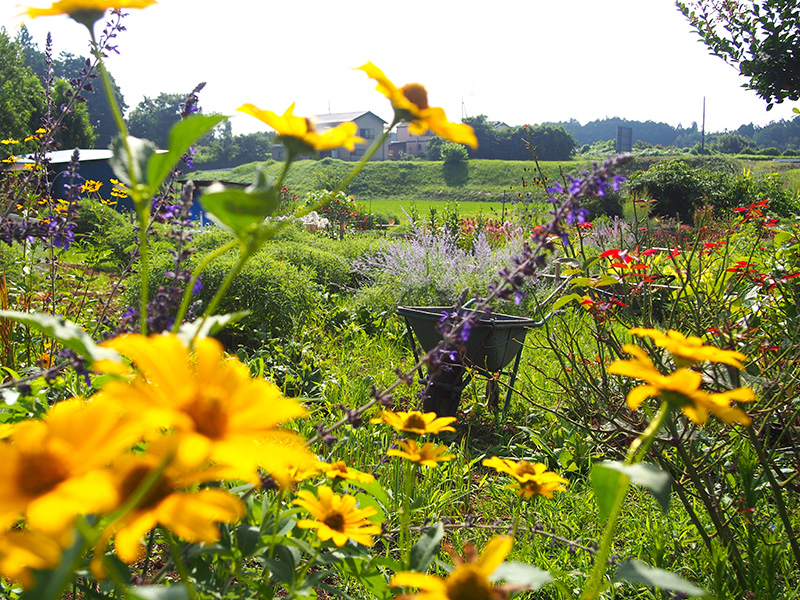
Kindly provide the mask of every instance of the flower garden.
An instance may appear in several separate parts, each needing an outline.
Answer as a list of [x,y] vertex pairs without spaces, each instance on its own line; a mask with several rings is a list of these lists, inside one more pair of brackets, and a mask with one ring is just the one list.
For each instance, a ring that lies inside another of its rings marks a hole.
[[[77,150],[62,197],[50,195],[46,160],[58,114],[30,135],[41,146],[30,163],[0,179],[0,329],[2,368],[0,423],[0,589],[5,598],[179,600],[262,598],[485,600],[496,598],[796,598],[800,593],[800,336],[798,314],[800,263],[800,195],[777,176],[742,171],[711,177],[675,163],[632,173],[628,154],[553,179],[534,156],[525,174],[530,188],[503,220],[460,216],[457,203],[427,217],[412,212],[401,236],[370,232],[371,216],[345,190],[370,158],[371,149],[332,190],[317,190],[298,200],[285,181],[299,157],[360,142],[354,122],[319,132],[291,106],[281,114],[246,103],[239,110],[275,129],[288,154],[277,179],[259,172],[247,189],[214,183],[200,198],[215,224],[202,227],[190,218],[195,185],[179,177],[193,145],[226,117],[204,115],[196,109],[198,89],[188,95],[164,153],[148,141],[128,136],[118,107],[113,106],[121,135],[112,143],[114,181],[81,181]],[[398,86],[369,62],[359,68],[390,104],[397,123],[468,146],[477,144],[470,126],[450,122],[419,83]],[[514,370],[489,371],[465,358],[482,320],[496,313],[531,318]],[[110,8],[119,28],[119,9],[146,9],[154,0],[61,0],[48,9],[27,9],[28,16],[70,16],[90,32],[100,79],[108,86],[102,59],[113,36],[95,39],[94,26]],[[424,352],[397,311],[398,306],[447,306],[432,327],[441,343]],[[458,376],[456,415],[423,410],[438,377]],[[702,188],[701,200],[656,194],[678,177]],[[134,206],[128,215],[97,192],[105,185]],[[612,199],[625,206],[625,218],[609,218],[601,208]]]

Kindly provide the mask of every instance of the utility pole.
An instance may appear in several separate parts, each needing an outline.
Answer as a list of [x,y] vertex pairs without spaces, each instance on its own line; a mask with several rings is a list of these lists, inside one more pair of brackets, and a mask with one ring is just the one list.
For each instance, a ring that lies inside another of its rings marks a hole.
[[704,154],[704,150],[705,128],[705,103],[706,99],[704,95],[703,100],[702,120],[701,139],[701,154]]

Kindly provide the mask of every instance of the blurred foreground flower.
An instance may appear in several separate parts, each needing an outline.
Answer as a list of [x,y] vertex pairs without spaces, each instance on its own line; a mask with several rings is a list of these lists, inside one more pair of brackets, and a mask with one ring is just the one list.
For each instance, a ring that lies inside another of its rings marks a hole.
[[101,18],[107,9],[142,9],[157,4],[156,0],[57,0],[48,7],[40,8],[25,6],[21,6],[22,10],[19,16],[26,16],[32,18],[47,16],[68,15],[74,20],[84,25],[91,30],[94,23]]
[[641,337],[650,337],[658,347],[664,348],[671,353],[678,367],[690,367],[698,362],[707,361],[727,364],[742,370],[743,366],[741,362],[747,356],[737,351],[726,350],[704,345],[701,338],[694,336],[687,337],[675,330],[669,330],[665,333],[655,329],[641,328],[636,327],[629,330],[631,334]]
[[305,529],[317,529],[317,536],[322,541],[332,540],[337,546],[342,547],[348,539],[367,546],[372,546],[374,542],[372,536],[381,533],[381,527],[368,519],[378,513],[373,507],[367,507],[362,509],[356,508],[356,498],[348,494],[342,496],[335,494],[330,487],[323,485],[318,488],[318,498],[309,490],[302,490],[297,493],[300,498],[292,502],[304,508],[318,520],[305,519],[298,521],[298,527]]
[[398,444],[403,450],[391,449],[387,451],[387,455],[400,457],[427,467],[436,467],[438,462],[445,462],[453,459],[456,455],[448,454],[444,454],[448,448],[444,446],[436,446],[432,443],[428,442],[420,446],[413,440],[399,441]]
[[55,404],[44,419],[23,421],[13,426],[0,448],[0,529],[7,529],[24,516],[29,526],[48,533],[59,534],[71,527],[77,515],[109,511],[117,505],[118,500],[111,473],[105,467],[140,438],[142,430],[138,425],[125,419],[119,404],[97,399],[89,402],[76,398]]
[[513,539],[507,536],[497,536],[488,542],[479,558],[471,543],[465,545],[466,562],[451,552],[451,554],[456,566],[446,579],[422,573],[408,571],[397,573],[390,582],[391,587],[411,587],[419,589],[419,593],[403,597],[407,598],[415,598],[419,600],[491,600],[495,598],[506,598],[508,590],[503,587],[493,587],[490,577],[504,561],[512,547]]
[[438,434],[444,431],[456,432],[454,428],[449,425],[456,420],[456,417],[445,417],[437,418],[436,413],[432,412],[423,413],[419,411],[400,412],[382,411],[379,416],[371,420],[372,423],[384,423],[390,425],[399,431],[416,435],[422,435],[430,433],[434,434]]
[[346,122],[321,132],[317,132],[312,121],[306,118],[293,115],[295,104],[291,105],[282,116],[271,111],[263,110],[253,104],[247,103],[240,106],[237,110],[255,117],[276,130],[278,136],[284,144],[291,155],[296,156],[343,147],[347,148],[350,152],[354,151],[356,143],[362,143],[366,140],[355,135],[358,128],[357,124],[353,122]]
[[92,562],[92,571],[98,577],[106,577],[103,556],[108,540],[114,535],[117,556],[125,563],[131,564],[142,558],[144,551],[142,540],[148,531],[160,524],[167,528],[183,540],[192,543],[213,543],[219,540],[220,534],[217,522],[236,523],[243,517],[245,509],[242,500],[223,489],[215,488],[198,489],[197,485],[221,480],[220,469],[207,464],[201,455],[194,452],[175,435],[158,438],[150,444],[145,454],[129,454],[121,456],[112,465],[121,505],[132,502],[132,508],[108,525],[97,544]]
[[148,337],[130,334],[119,337],[104,343],[131,360],[137,369],[129,374],[129,381],[110,381],[98,395],[119,400],[129,411],[150,424],[153,432],[171,428],[184,434],[182,439],[217,465],[226,467],[221,477],[259,483],[258,468],[279,471],[289,465],[300,468],[314,465],[316,460],[305,448],[300,437],[292,432],[279,429],[279,425],[304,414],[305,410],[299,403],[283,396],[277,386],[264,380],[251,378],[249,369],[234,357],[226,358],[221,344],[210,337],[198,341],[192,353],[176,335],[152,335]]
[[632,410],[637,409],[647,397],[663,397],[672,408],[679,409],[694,423],[700,425],[706,422],[710,413],[718,417],[727,424],[733,423],[750,424],[752,420],[745,412],[733,406],[732,401],[749,402],[755,399],[755,393],[749,388],[739,388],[721,393],[708,394],[700,389],[702,382],[702,374],[682,367],[669,375],[663,375],[654,365],[644,350],[636,345],[629,344],[623,346],[623,350],[634,358],[627,360],[620,360],[611,364],[608,369],[609,374],[621,375],[642,380],[646,383],[634,388],[627,394],[627,405]]
[[517,494],[529,498],[535,495],[541,495],[551,500],[554,492],[567,490],[564,486],[569,482],[554,472],[548,471],[544,463],[533,463],[523,460],[516,462],[512,460],[493,457],[482,461],[483,466],[494,468],[497,472],[508,474],[517,480],[517,485],[513,484],[507,487],[517,490]]
[[378,83],[376,89],[388,98],[391,102],[397,118],[401,121],[410,122],[409,132],[414,135],[423,135],[430,129],[439,136],[456,143],[466,144],[474,149],[478,147],[477,139],[471,126],[449,122],[443,109],[438,107],[432,107],[428,106],[427,90],[419,83],[410,83],[398,88],[390,81],[382,71],[372,63],[369,62],[357,69],[363,71]]

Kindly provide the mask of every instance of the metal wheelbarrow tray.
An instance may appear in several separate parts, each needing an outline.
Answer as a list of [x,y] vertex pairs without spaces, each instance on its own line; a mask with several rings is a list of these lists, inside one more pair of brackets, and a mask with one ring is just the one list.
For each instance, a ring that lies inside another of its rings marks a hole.
[[[529,328],[541,325],[538,321],[528,318],[495,313],[488,314],[480,312],[480,318],[473,326],[463,352],[458,355],[462,367],[476,368],[489,376],[500,372],[511,376],[509,387],[503,411],[507,411],[516,377],[526,334]],[[414,336],[426,354],[443,340],[437,328],[444,314],[454,311],[452,306],[430,306],[412,307],[398,306],[397,313],[404,317],[414,354],[418,361]],[[462,381],[461,376],[451,377],[452,381],[445,383],[436,381],[437,375],[424,377],[427,389],[432,386],[444,389],[441,393],[433,393],[432,399],[426,389],[424,408],[442,416],[455,414],[462,391],[470,380]],[[479,311],[463,308],[458,311],[463,314],[475,313]],[[503,372],[503,368],[513,361],[514,365],[510,372]]]

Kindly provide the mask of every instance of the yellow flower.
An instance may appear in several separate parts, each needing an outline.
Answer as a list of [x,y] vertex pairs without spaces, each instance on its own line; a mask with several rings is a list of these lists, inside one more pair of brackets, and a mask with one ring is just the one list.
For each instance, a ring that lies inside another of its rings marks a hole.
[[205,464],[202,453],[195,453],[176,436],[166,436],[155,440],[149,446],[145,454],[127,454],[114,461],[113,468],[121,505],[130,500],[149,477],[157,477],[132,509],[108,525],[99,538],[91,568],[98,577],[106,576],[102,563],[104,551],[109,539],[114,535],[117,556],[125,563],[131,564],[142,558],[145,550],[141,540],[149,530],[160,524],[166,527],[182,539],[191,543],[213,543],[219,540],[220,534],[217,523],[235,523],[244,516],[245,509],[241,500],[224,489],[216,488],[197,489],[198,484],[220,480],[221,469]]
[[700,389],[702,382],[702,375],[683,367],[668,375],[663,375],[655,367],[644,350],[634,345],[624,345],[623,350],[634,357],[629,360],[622,360],[612,363],[607,370],[609,374],[621,375],[642,380],[646,384],[635,387],[627,395],[627,406],[634,411],[649,397],[663,396],[673,407],[678,408],[691,420],[697,424],[704,424],[707,420],[710,412],[728,424],[737,422],[748,426],[752,421],[746,413],[731,405],[732,401],[749,402],[755,399],[755,393],[749,388],[739,388],[719,394],[708,394]]
[[309,463],[305,460],[301,460],[299,464],[289,461],[279,467],[271,468],[270,475],[281,490],[286,491],[292,489],[296,483],[317,475],[320,470],[319,466],[315,464]]
[[19,582],[24,588],[29,589],[33,584],[32,569],[40,570],[54,568],[60,563],[63,549],[61,544],[52,536],[38,531],[17,529],[0,533],[0,576]]
[[744,369],[741,361],[746,359],[745,355],[737,351],[724,350],[711,346],[705,346],[701,338],[694,336],[687,337],[675,330],[668,330],[666,334],[655,329],[639,328],[632,328],[629,333],[642,337],[651,337],[657,346],[664,348],[671,353],[678,367],[692,367],[696,362],[705,361],[724,363],[740,369]]
[[372,423],[384,423],[393,427],[399,431],[419,435],[430,433],[437,434],[443,431],[450,431],[454,433],[455,429],[449,425],[457,419],[454,417],[445,417],[437,418],[437,414],[432,412],[424,413],[418,411],[400,412],[382,411],[379,416],[371,420]]
[[105,467],[117,456],[125,451],[141,437],[142,428],[136,423],[125,419],[119,404],[97,399],[86,401],[75,398],[54,405],[43,420],[30,420],[17,423],[0,448],[0,528],[7,528],[24,515],[31,527],[50,533],[61,532],[71,525],[76,515],[104,512],[116,506],[117,496],[110,474]]
[[533,464],[524,460],[517,462],[512,460],[493,457],[482,462],[483,466],[494,468],[497,472],[509,474],[517,480],[517,485],[512,484],[509,488],[516,489],[518,495],[523,495],[527,498],[537,495],[541,495],[551,500],[555,491],[566,491],[564,486],[568,481],[554,472],[550,472],[542,462]]
[[411,121],[409,132],[414,135],[423,135],[430,129],[439,136],[454,142],[468,145],[473,148],[477,148],[478,144],[477,139],[471,126],[449,122],[442,108],[428,106],[427,90],[420,84],[411,83],[398,88],[391,82],[381,70],[372,63],[369,62],[357,69],[365,72],[367,76],[378,82],[376,89],[390,100],[397,116],[401,121]]
[[400,457],[427,467],[436,467],[438,462],[444,462],[453,459],[456,455],[446,454],[442,454],[448,450],[445,446],[441,446],[435,447],[433,443],[428,442],[420,446],[413,440],[399,441],[398,445],[406,451],[393,449],[387,450],[387,455]]
[[130,9],[142,9],[155,4],[156,0],[56,0],[50,7],[39,8],[24,6],[20,15],[35,18],[46,16],[68,15],[74,20],[91,28],[95,21],[101,18],[106,10],[111,9],[125,10]]
[[305,448],[300,437],[293,433],[279,429],[280,424],[303,415],[306,411],[300,404],[283,396],[277,386],[264,380],[251,378],[248,368],[234,357],[226,358],[221,344],[210,337],[199,340],[192,354],[176,335],[123,335],[104,344],[130,359],[137,369],[130,381],[110,381],[99,394],[117,399],[131,411],[152,424],[153,430],[172,428],[186,434],[185,438],[199,448],[205,445],[207,457],[217,464],[227,466],[226,477],[258,483],[258,466],[269,472],[291,465],[315,464],[315,459]]
[[93,180],[86,180],[83,184],[81,189],[81,193],[94,193],[98,191],[103,184],[102,182]]
[[0,140],[0,144],[8,145],[19,144],[20,142],[19,140],[11,139],[2,139],[4,140]]
[[355,148],[355,144],[365,142],[365,140],[355,135],[358,128],[357,124],[353,122],[347,122],[325,130],[321,132],[317,132],[312,121],[306,118],[293,115],[294,103],[281,116],[271,111],[263,110],[253,104],[247,103],[236,109],[258,119],[274,129],[289,151],[297,155],[309,153],[313,151],[323,151],[343,147],[352,152]]
[[322,485],[318,489],[318,498],[309,490],[302,490],[298,493],[299,499],[295,499],[293,503],[303,507],[318,520],[303,519],[298,522],[298,527],[305,529],[317,529],[317,536],[322,541],[332,539],[333,543],[341,548],[349,539],[366,546],[372,546],[374,542],[372,536],[381,533],[381,527],[368,519],[378,513],[372,506],[361,509],[356,508],[356,498],[348,494],[341,496],[334,493],[330,487]]
[[465,547],[468,559],[466,563],[454,555],[456,566],[446,579],[417,572],[399,572],[390,580],[390,587],[413,587],[418,589],[419,593],[404,597],[410,599],[415,598],[421,600],[489,600],[506,597],[503,589],[493,587],[490,576],[504,561],[512,547],[513,539],[507,536],[497,536],[488,542],[479,558],[471,544]]
[[325,473],[327,477],[334,481],[338,479],[353,480],[362,483],[370,483],[374,481],[374,476],[370,474],[357,471],[348,467],[344,461],[337,461],[330,464],[322,462],[317,464]]

